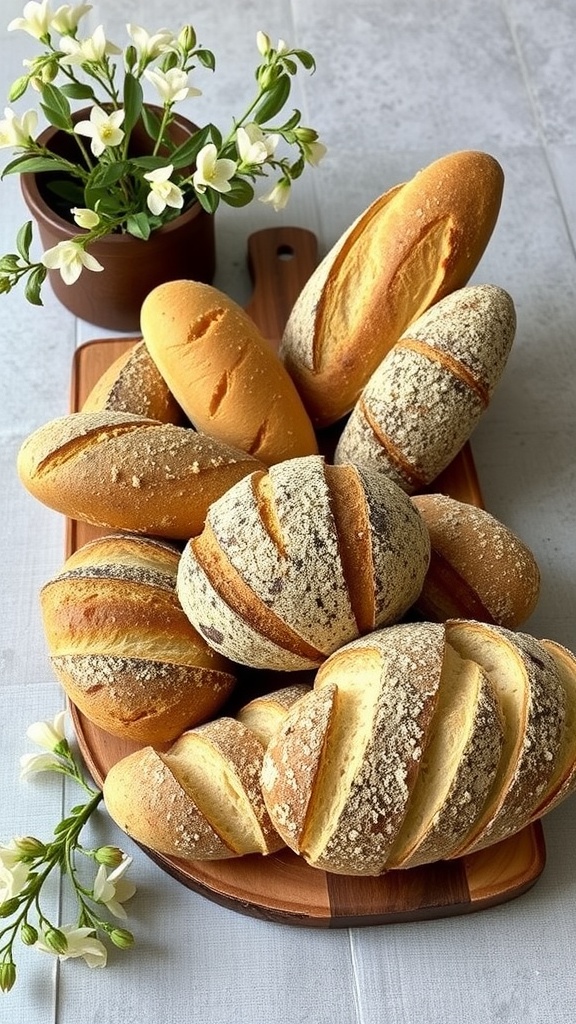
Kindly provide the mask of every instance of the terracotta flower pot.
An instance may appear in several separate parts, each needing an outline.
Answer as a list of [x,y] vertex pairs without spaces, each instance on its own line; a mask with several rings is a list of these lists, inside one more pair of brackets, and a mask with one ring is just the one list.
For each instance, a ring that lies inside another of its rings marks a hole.
[[[54,292],[61,303],[79,318],[104,328],[126,332],[138,331],[141,306],[146,296],[154,287],[168,280],[187,278],[211,283],[215,272],[215,246],[214,217],[205,212],[197,202],[172,221],[152,233],[146,242],[127,234],[111,234],[91,244],[88,251],[105,267],[101,273],[84,270],[73,285],[65,285],[58,271],[49,271],[48,278]],[[50,172],[38,174],[27,173],[20,176],[22,192],[26,203],[37,225],[44,250],[78,235],[81,231],[76,224],[65,219],[54,209],[55,201],[48,188]],[[50,126],[37,138],[40,143],[55,152],[77,160],[79,151],[70,135]],[[179,144],[196,131],[196,125],[177,115],[171,127],[173,139]],[[142,126],[138,124],[132,134],[133,153],[143,154],[150,151],[150,140]],[[89,110],[75,112],[74,121],[88,118]]]

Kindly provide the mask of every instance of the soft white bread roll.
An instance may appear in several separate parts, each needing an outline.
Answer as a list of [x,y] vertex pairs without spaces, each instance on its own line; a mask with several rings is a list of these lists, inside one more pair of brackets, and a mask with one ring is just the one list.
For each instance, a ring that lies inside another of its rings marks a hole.
[[197,429],[256,457],[267,465],[318,451],[314,430],[294,384],[275,350],[240,306],[215,287],[195,281],[182,280],[163,283],[148,295],[141,309],[141,330],[151,356],[178,402]]
[[237,662],[255,667],[290,671],[318,666],[337,647],[377,626],[398,620],[413,603],[420,590],[429,561],[429,537],[421,518],[407,496],[388,479],[352,466],[328,466],[320,455],[289,460],[239,482],[210,507],[203,534],[187,543],[180,561],[177,584],[179,599],[194,626],[214,648]]
[[294,306],[282,339],[281,355],[300,392],[313,422],[320,427],[334,422],[351,409],[370,376],[412,321],[444,296],[466,284],[477,265],[490,238],[499,213],[504,181],[502,169],[495,159],[483,152],[463,151],[444,156],[419,172],[412,180],[382,195],[357,219],[326,256],[308,282]]
[[69,698],[86,717],[108,733],[142,743],[158,746],[172,742],[186,729],[215,716],[235,686],[235,668],[210,648],[189,622],[178,601],[175,588],[179,552],[166,544],[143,537],[124,535],[93,540],[76,551],[40,592],[43,625],[52,667]]
[[115,360],[101,376],[94,386],[82,405],[81,411],[86,412],[107,411],[107,410],[127,412],[163,422],[185,425],[186,418],[150,356],[142,339]]
[[302,697],[311,691],[311,686],[304,683],[294,683],[255,698],[247,704],[240,708],[235,717],[258,736],[261,743],[266,747],[279,728],[291,707]]
[[209,505],[241,478],[262,465],[248,455],[189,429],[144,418],[128,413],[106,411],[73,413],[43,425],[25,440],[18,454],[17,468],[22,483],[39,501],[73,519],[85,521],[100,527],[185,540],[201,531]]
[[184,733],[166,753],[160,753],[148,746],[118,761],[109,771],[103,786],[105,804],[113,820],[134,839],[158,853],[185,859],[208,860],[237,857],[252,853],[267,855],[285,845],[272,826],[262,798],[259,780],[264,748],[254,733],[235,719],[224,717]]
[[485,510],[454,499],[443,494],[421,494],[411,498],[428,527],[431,544],[431,562],[421,591],[414,606],[425,620],[442,621],[452,618],[471,618],[504,626],[511,629],[518,628],[531,614],[536,606],[540,590],[540,573],[534,554],[510,529]]
[[370,378],[342,432],[335,453],[335,462],[353,462],[370,466],[389,476],[410,494],[432,483],[466,443],[486,408],[501,377],[514,339],[516,320],[514,305],[508,293],[494,285],[478,285],[460,289],[438,302],[409,327]]

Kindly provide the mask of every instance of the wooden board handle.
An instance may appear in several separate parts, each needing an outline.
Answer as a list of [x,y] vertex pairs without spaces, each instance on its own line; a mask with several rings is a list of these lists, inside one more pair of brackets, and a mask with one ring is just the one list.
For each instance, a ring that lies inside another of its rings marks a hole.
[[302,228],[285,226],[271,229],[264,229],[249,236],[248,243],[248,266],[253,286],[253,294],[245,309],[258,326],[263,335],[276,344],[280,341],[287,319],[298,296],[317,264],[318,256],[317,239],[313,232]]

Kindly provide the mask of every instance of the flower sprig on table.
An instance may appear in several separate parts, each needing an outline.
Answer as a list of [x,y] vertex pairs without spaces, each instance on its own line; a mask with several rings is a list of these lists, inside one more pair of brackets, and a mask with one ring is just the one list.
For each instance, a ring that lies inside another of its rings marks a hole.
[[[194,27],[185,24],[176,34],[164,27],[153,33],[132,23],[126,26],[131,42],[122,49],[107,39],[102,24],[90,36],[79,36],[79,24],[92,7],[88,4],[64,5],[52,11],[47,0],[32,0],[24,6],[23,17],[12,20],[7,29],[24,31],[42,44],[42,53],[24,61],[26,73],[15,81],[9,93],[10,103],[19,100],[31,86],[39,93],[41,110],[49,123],[73,138],[79,151],[76,161],[57,155],[34,139],[39,113],[31,108],[19,117],[9,106],[0,122],[0,148],[11,148],[17,153],[2,174],[59,172],[63,177],[49,186],[66,206],[66,216],[84,232],[45,251],[38,263],[31,260],[32,223],[25,224],[17,236],[17,251],[0,258],[0,292],[8,292],[24,277],[27,299],[41,305],[40,291],[48,269],[58,269],[64,281],[71,285],[85,268],[94,272],[104,269],[89,251],[90,243],[112,232],[126,232],[143,239],[196,202],[212,214],[222,200],[233,207],[245,206],[255,198],[255,181],[273,171],[278,177],[271,190],[258,198],[279,210],[287,204],[293,182],[302,175],[306,165],[316,165],[326,151],[315,129],[302,125],[298,109],[276,126],[270,123],[283,110],[290,96],[292,80],[300,66],[313,72],[316,64],[311,53],[280,40],[275,47],[266,33],[257,32],[257,47],[261,59],[255,71],[256,91],[241,116],[233,118],[227,134],[209,122],[179,146],[172,140],[170,130],[177,104],[202,93],[188,79],[197,66],[215,71],[215,53],[199,45]],[[134,156],[130,149],[131,133],[141,119],[151,140],[150,155]],[[70,99],[92,104],[88,117],[74,124]],[[144,101],[143,80],[156,90],[161,111],[159,115]],[[290,155],[279,155],[278,146],[284,143]]]
[[[69,813],[54,829],[53,838],[45,842],[33,836],[13,838],[7,845],[0,845],[0,990],[8,993],[16,981],[17,971],[14,956],[14,944],[18,935],[24,944],[65,959],[80,957],[91,967],[104,967],[108,959],[104,938],[123,950],[134,944],[133,933],[102,916],[107,912],[121,920],[127,916],[122,904],[134,894],[135,886],[124,877],[133,860],[117,847],[107,845],[94,849],[85,848],[80,841],[81,832],[102,800],[102,792],[88,785],[64,735],[65,712],[60,712],[53,721],[36,723],[27,730],[28,737],[43,749],[43,753],[25,754],[21,759],[22,776],[27,777],[38,772],[48,771],[65,775],[81,786],[89,796],[88,802],[72,807]],[[60,871],[69,882],[77,902],[78,916],[76,924],[54,925],[45,913],[41,901],[43,887],[53,871]],[[93,884],[89,886],[80,881],[79,858],[98,864]]]

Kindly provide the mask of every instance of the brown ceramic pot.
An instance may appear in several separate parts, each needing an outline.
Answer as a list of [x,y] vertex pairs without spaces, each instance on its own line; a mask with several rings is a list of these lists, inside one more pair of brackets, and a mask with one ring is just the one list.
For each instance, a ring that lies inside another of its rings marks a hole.
[[[215,244],[214,219],[197,202],[174,220],[152,233],[146,242],[127,234],[110,234],[92,244],[88,250],[105,268],[101,273],[84,270],[74,285],[65,285],[58,271],[49,271],[48,278],[55,295],[66,308],[80,318],[98,326],[123,332],[139,331],[140,310],[145,297],[156,286],[169,280],[187,278],[211,283],[215,272]],[[78,235],[80,231],[76,224],[65,219],[53,209],[54,202],[47,187],[47,175],[27,173],[20,176],[22,192],[27,205],[36,222],[44,250]],[[38,142],[55,152],[77,159],[78,151],[72,137],[50,126],[39,137]],[[177,116],[171,127],[174,141],[181,143],[198,128],[184,118]],[[150,141],[142,126],[138,124],[132,134],[134,152],[146,153]],[[87,118],[89,110],[75,112],[74,120]]]

